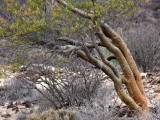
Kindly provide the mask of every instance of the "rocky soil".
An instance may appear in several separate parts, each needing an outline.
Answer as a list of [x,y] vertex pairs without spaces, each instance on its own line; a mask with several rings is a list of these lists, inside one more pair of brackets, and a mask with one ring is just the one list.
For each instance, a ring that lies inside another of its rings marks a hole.
[[26,116],[26,114],[30,114],[37,110],[38,108],[37,104],[36,106],[36,101],[31,101],[25,100],[27,101],[9,101],[5,102],[1,101],[0,104],[0,120],[16,120],[18,116],[25,114]]
[[[39,103],[39,101],[35,99],[33,100],[8,100],[4,101],[0,99],[0,120],[16,120],[18,116],[21,116],[33,113],[34,111],[38,110],[39,106],[38,101]],[[145,87],[146,94],[148,99],[148,104],[150,108],[151,112],[157,112],[157,107],[160,102],[160,71],[153,71],[155,72],[147,73],[142,73],[141,75],[143,79],[143,83]],[[123,103],[121,103],[120,99],[116,99],[115,94],[113,94],[112,97],[112,102],[115,104],[111,106],[110,105],[106,106],[109,108],[107,109],[114,109],[114,110],[116,114],[115,115],[119,117],[131,117],[130,111],[128,109]],[[107,84],[105,85],[112,86],[113,86],[113,83],[110,81],[109,81],[105,83]]]

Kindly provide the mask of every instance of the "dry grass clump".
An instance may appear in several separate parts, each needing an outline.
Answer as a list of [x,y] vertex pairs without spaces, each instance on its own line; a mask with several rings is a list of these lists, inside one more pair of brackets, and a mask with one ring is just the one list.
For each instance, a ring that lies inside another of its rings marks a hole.
[[28,116],[27,120],[77,120],[75,119],[76,113],[76,112],[64,109],[55,110],[51,109],[47,110],[49,111],[45,111],[41,113],[34,113]]

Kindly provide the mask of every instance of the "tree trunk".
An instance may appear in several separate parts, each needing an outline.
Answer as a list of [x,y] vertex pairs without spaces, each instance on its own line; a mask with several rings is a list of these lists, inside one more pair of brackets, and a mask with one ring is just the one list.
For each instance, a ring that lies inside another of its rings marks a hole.
[[[117,53],[120,54],[118,55],[114,55],[116,56],[118,61],[119,61],[121,67],[127,80],[126,83],[127,88],[130,95],[139,106],[144,110],[148,110],[147,101],[145,93],[144,88],[141,77],[140,78],[140,73],[131,54],[129,50],[123,40],[110,26],[105,23],[100,23],[101,25],[102,30],[106,37],[110,38],[115,46],[119,49],[121,53]],[[123,58],[119,58],[122,57],[123,55],[124,59]],[[119,57],[117,56],[121,55]],[[125,62],[126,59],[126,64]]]
[[[148,110],[147,101],[144,89],[140,75],[140,73],[130,52],[122,38],[121,39],[120,35],[116,32],[107,24],[98,20],[99,16],[95,14],[91,14],[74,7],[63,0],[56,0],[59,4],[64,6],[74,13],[79,15],[80,16],[89,20],[94,24],[94,28],[98,28],[96,29],[97,31],[96,36],[98,37],[100,41],[96,42],[98,41],[91,40],[93,44],[88,43],[84,43],[87,42],[82,40],[82,43],[78,44],[79,45],[78,47],[72,46],[69,50],[69,51],[74,50],[75,53],[84,60],[92,64],[103,71],[103,72],[111,78],[114,83],[115,89],[120,99],[128,106],[130,110],[139,110],[142,114],[143,112],[141,111]],[[102,46],[109,50],[115,56],[119,63],[123,72],[124,76],[124,78],[121,77],[120,74],[112,64],[106,59],[104,59],[104,55],[103,54],[99,48],[99,46]],[[93,56],[89,53],[89,46],[95,48],[100,57],[100,59],[98,59]],[[125,84],[128,92],[129,94],[126,93],[124,87],[123,89],[123,84]],[[74,41],[72,40],[68,40],[72,42]],[[100,24],[95,24],[98,23]]]

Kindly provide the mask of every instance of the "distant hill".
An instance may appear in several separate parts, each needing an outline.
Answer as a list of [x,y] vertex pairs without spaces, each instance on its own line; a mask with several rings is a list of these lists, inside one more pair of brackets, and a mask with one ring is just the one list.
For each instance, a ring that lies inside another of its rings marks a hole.
[[147,3],[142,6],[140,11],[139,14],[135,15],[134,21],[135,20],[138,22],[142,22],[146,21],[147,22],[151,22],[157,24],[157,23],[160,24],[160,0],[151,0],[151,1]]

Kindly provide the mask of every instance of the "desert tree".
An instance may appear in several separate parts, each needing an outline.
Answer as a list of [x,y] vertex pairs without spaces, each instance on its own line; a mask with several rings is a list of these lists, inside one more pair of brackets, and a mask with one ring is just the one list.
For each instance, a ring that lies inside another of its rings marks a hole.
[[[122,38],[116,31],[116,27],[121,27],[126,24],[125,19],[131,17],[137,10],[138,6],[146,1],[141,0],[110,0],[104,1],[100,0],[94,1],[76,0],[58,0],[52,1],[48,0],[44,1],[40,0],[29,0],[22,4],[12,0],[7,0],[4,2],[6,13],[12,14],[14,20],[8,21],[2,17],[1,20],[1,30],[0,34],[9,38],[13,41],[18,41],[22,42],[24,39],[24,37],[33,34],[41,34],[44,29],[49,28],[56,33],[61,36],[58,38],[55,37],[58,42],[53,45],[58,46],[57,48],[63,52],[68,53],[73,53],[78,55],[79,57],[95,66],[97,68],[101,70],[112,79],[117,94],[122,101],[128,106],[130,110],[139,110],[142,114],[144,110],[148,110],[147,101],[144,89],[141,78],[140,73],[130,52]],[[118,60],[120,67],[121,65],[122,72],[116,69],[116,67],[108,60],[112,57],[114,57]],[[102,50],[103,47],[112,53],[112,56],[108,56],[108,59]],[[94,49],[98,55],[97,58],[92,50]],[[63,44],[59,45],[59,41],[63,41]],[[127,90],[126,92],[125,87]]]
[[[105,17],[103,18],[103,15],[107,15],[107,11],[103,6],[103,5],[107,7],[111,6],[108,11],[112,11],[112,14],[110,14],[110,18],[114,12],[116,15],[131,14],[131,11],[126,8],[130,8],[131,9],[136,7],[136,4],[141,4],[138,2],[143,2],[141,1],[122,1],[109,1],[105,2],[101,1],[97,1],[94,5],[87,3],[91,6],[90,7],[86,7],[87,5],[84,5],[86,8],[83,11],[79,6],[75,7],[77,5],[71,5],[71,2],[67,2],[62,0],[56,0],[59,4],[61,6],[75,14],[75,15],[80,16],[80,20],[81,19],[83,18],[89,20],[86,22],[86,26],[88,23],[88,27],[94,31],[95,37],[93,37],[93,33],[89,33],[89,30],[86,30],[78,42],[75,40],[68,38],[62,38],[58,40],[64,40],[72,43],[72,45],[67,45],[62,47],[64,48],[66,52],[72,51],[84,60],[92,64],[103,71],[106,74],[113,80],[115,88],[116,91],[121,100],[132,110],[148,110],[146,96],[144,90],[139,71],[137,67],[129,50],[121,37],[108,23],[103,21],[104,18],[105,21]],[[110,63],[104,55],[99,46],[105,47],[109,51],[114,54],[120,65],[124,75],[122,78],[122,76],[118,70]],[[89,50],[91,48],[95,48],[95,49],[99,55],[100,59],[97,58],[92,55]],[[123,84],[127,87],[128,95],[125,91]],[[118,5],[122,5],[122,9],[120,6]],[[73,45],[76,44],[77,46]],[[90,9],[92,10],[87,10]]]

